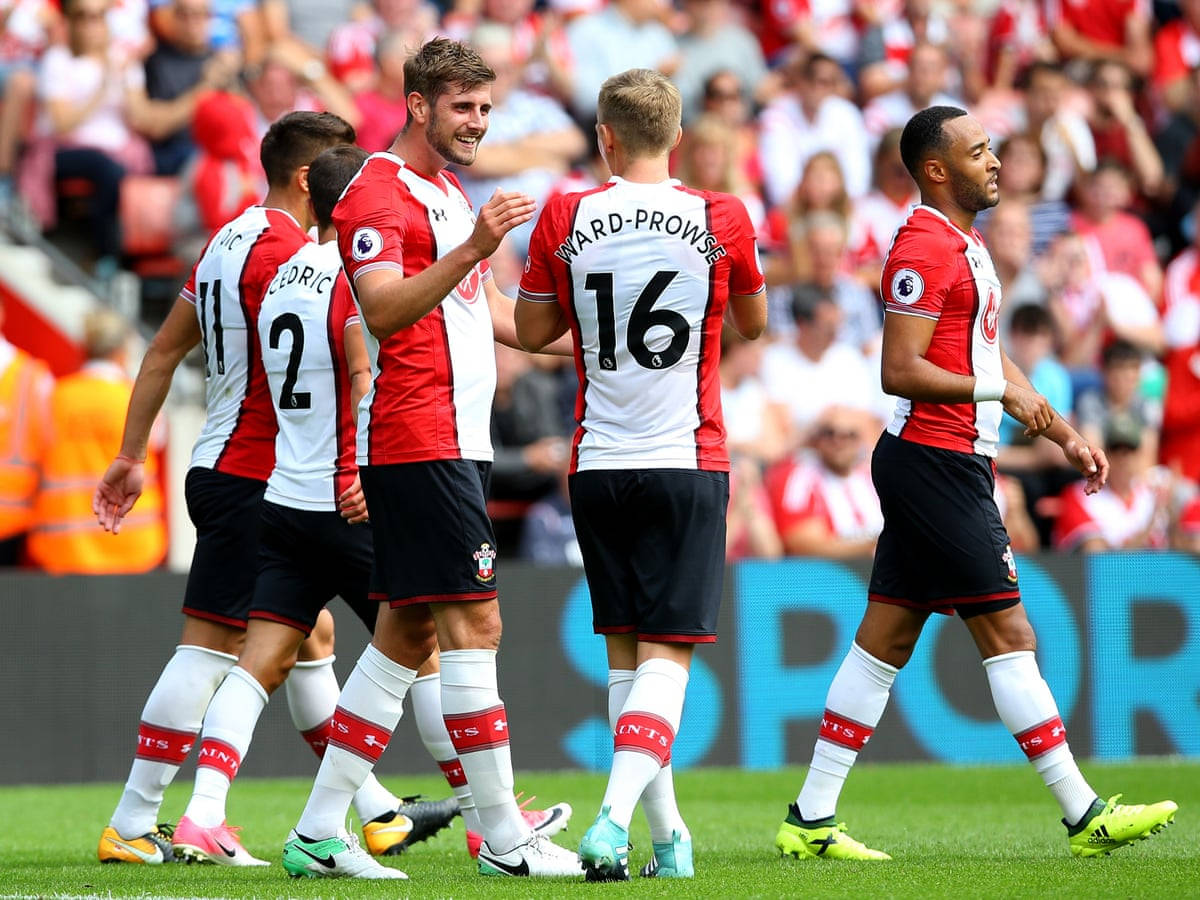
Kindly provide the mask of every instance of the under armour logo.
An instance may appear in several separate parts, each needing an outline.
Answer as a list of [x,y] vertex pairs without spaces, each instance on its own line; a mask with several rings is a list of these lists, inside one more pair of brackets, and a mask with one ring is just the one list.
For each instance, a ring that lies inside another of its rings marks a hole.
[[442,222],[447,221],[447,213],[445,209],[430,208],[429,213],[430,211],[431,216],[434,221]]
[[369,747],[377,747],[375,746],[383,747],[386,745],[372,734],[367,734],[363,739],[364,744]]
[[502,719],[498,719],[493,722],[493,729],[496,731],[502,731],[506,730],[507,726],[506,720]]

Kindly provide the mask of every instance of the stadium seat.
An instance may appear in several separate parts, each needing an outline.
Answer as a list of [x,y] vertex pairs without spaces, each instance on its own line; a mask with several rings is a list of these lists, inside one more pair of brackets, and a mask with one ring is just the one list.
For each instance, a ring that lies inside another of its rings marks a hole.
[[172,176],[134,176],[126,176],[122,183],[119,214],[121,223],[123,248],[133,270],[143,278],[174,278],[182,269],[182,263],[173,253],[174,229],[173,218],[182,189],[180,178]]

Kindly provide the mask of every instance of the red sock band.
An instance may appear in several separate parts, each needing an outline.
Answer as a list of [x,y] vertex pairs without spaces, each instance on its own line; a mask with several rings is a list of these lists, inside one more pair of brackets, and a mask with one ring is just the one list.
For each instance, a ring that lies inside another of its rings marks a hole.
[[874,729],[850,719],[838,715],[827,709],[823,713],[818,737],[829,742],[852,750],[856,752],[860,751],[872,735]]
[[438,763],[450,787],[453,788],[460,787],[467,784],[467,780],[458,758],[451,759],[453,760],[443,761]]
[[301,735],[319,759],[324,757],[329,738],[332,721],[331,717],[318,725],[306,731],[301,732]]
[[355,754],[372,763],[377,762],[388,745],[391,735],[390,731],[348,712],[339,706],[330,720],[327,738],[328,745],[336,746]]
[[1022,750],[1030,760],[1034,759],[1062,744],[1066,743],[1066,731],[1061,719],[1058,716],[1015,735],[1017,741]]
[[231,782],[236,776],[241,764],[241,754],[233,747],[226,742],[210,738],[204,738],[201,743],[196,766],[212,768],[225,774]]
[[509,744],[508,726],[505,707],[502,703],[488,709],[474,712],[444,716],[444,721],[453,745],[460,756],[465,753],[501,747]]
[[136,758],[150,761],[181,765],[192,748],[197,731],[183,731],[156,726],[143,721],[139,726],[137,742]]
[[614,736],[614,752],[625,750],[644,753],[658,760],[660,766],[665,765],[670,756],[671,749],[675,736],[674,730],[666,720],[649,713],[624,713],[619,717]]

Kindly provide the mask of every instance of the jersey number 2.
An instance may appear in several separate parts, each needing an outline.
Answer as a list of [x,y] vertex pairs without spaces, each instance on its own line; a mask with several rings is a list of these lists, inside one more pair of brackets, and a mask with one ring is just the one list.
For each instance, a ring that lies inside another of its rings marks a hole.
[[[685,317],[676,311],[665,309],[652,309],[655,303],[678,273],[674,271],[657,271],[638,296],[629,319],[627,331],[627,345],[630,353],[640,366],[650,369],[659,369],[671,367],[682,358],[690,339],[690,327]],[[616,330],[614,300],[614,277],[612,272],[593,272],[587,274],[584,284],[586,290],[594,292],[596,296],[598,319],[599,365],[603,370],[616,371]],[[653,326],[663,326],[671,332],[671,341],[663,350],[653,351],[646,344],[646,334]]]
[[285,331],[290,333],[292,338],[290,351],[284,379],[279,398],[279,408],[283,410],[296,409],[309,409],[311,405],[311,392],[293,392],[297,379],[304,346],[304,333],[301,319],[294,313],[284,313],[275,318],[272,323],[269,335],[269,345],[271,349],[278,349],[280,345],[280,338]]

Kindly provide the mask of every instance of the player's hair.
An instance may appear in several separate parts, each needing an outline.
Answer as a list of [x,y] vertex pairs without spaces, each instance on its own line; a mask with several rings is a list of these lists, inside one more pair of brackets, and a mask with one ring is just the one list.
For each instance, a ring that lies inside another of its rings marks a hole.
[[598,122],[611,128],[627,152],[634,157],[654,156],[670,151],[681,128],[682,100],[678,88],[660,73],[647,69],[631,69],[611,77],[604,82],[599,93],[597,112]]
[[362,166],[369,154],[357,145],[344,144],[329,148],[317,156],[310,165],[308,176],[309,191],[318,226],[323,229],[330,225],[333,209],[350,181]]
[[404,63],[404,80],[406,92],[420,94],[431,105],[453,85],[462,90],[472,90],[482,85],[493,83],[497,74],[482,58],[477,51],[465,44],[442,37],[435,37],[424,44]]
[[942,125],[947,121],[967,115],[966,111],[958,107],[946,106],[931,106],[916,113],[904,127],[900,141],[900,152],[905,165],[912,176],[920,184],[919,172],[922,164],[930,153],[943,153],[949,148],[949,140]]
[[289,184],[298,169],[308,165],[325,149],[340,144],[353,144],[356,136],[354,128],[342,118],[327,112],[294,111],[283,116],[271,125],[263,139],[260,150],[260,159],[270,187],[283,188]]

